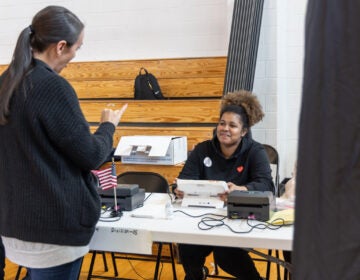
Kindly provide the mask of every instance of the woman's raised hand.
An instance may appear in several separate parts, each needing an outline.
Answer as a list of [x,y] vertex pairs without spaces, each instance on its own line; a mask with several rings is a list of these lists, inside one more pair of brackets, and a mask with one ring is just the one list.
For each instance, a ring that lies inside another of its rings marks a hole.
[[122,108],[118,110],[114,110],[107,108],[106,108],[102,111],[100,123],[106,122],[110,122],[114,124],[115,128],[117,126],[120,121],[123,114],[127,108],[128,106],[128,104],[124,104]]

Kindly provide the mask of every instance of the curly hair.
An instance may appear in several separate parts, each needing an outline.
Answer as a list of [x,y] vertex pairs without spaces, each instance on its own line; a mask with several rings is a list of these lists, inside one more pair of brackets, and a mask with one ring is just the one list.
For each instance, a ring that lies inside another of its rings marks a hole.
[[261,105],[256,95],[248,91],[244,90],[240,90],[235,92],[230,92],[223,97],[221,101],[221,115],[228,110],[225,108],[236,106],[241,106],[245,111],[248,119],[248,123],[249,127],[250,127],[262,120],[264,116],[263,110]]

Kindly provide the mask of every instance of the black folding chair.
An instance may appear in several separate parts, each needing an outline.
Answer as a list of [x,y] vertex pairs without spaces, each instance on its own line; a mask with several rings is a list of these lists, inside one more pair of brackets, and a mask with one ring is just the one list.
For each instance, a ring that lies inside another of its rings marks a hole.
[[[169,185],[166,179],[161,175],[157,173],[151,172],[147,172],[129,171],[118,175],[117,180],[118,184],[138,184],[139,188],[143,188],[146,192],[151,193],[169,193]],[[118,276],[118,270],[116,264],[116,259],[140,260],[143,261],[154,261],[156,262],[154,274],[154,280],[157,280],[159,276],[159,268],[161,262],[168,262],[172,263],[173,279],[177,280],[175,262],[174,252],[172,243],[168,243],[156,242],[158,251],[156,257],[133,254],[131,256],[125,256],[119,253],[111,253],[113,265],[114,265],[114,273],[115,277]],[[163,245],[168,245],[170,253],[170,259],[162,254]],[[92,274],[92,265],[89,270],[89,275],[88,279],[90,279]],[[92,263],[96,260],[93,253],[93,258]]]

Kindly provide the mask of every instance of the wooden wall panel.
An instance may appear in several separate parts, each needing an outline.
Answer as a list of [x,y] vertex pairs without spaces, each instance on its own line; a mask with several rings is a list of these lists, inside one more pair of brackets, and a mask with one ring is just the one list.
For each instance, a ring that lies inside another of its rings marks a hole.
[[[120,140],[121,136],[142,135],[155,135],[178,136],[187,136],[188,150],[192,150],[197,143],[213,138],[212,137],[215,126],[199,127],[135,127],[121,126],[121,123],[116,129],[114,136],[114,147],[116,147]],[[97,127],[92,125],[91,131],[95,131]]]
[[[168,99],[191,98],[220,98],[222,95],[225,76],[226,61],[226,57],[206,57],[202,58],[155,59],[147,60],[102,61],[84,62],[71,62],[60,74],[69,81],[75,89],[80,99],[132,99],[134,95],[134,81],[139,72],[140,67],[144,67],[157,78],[164,96]],[[7,65],[0,65],[0,73],[6,69]]]
[[127,100],[117,101],[113,100],[109,101],[97,101],[83,100],[80,104],[83,111],[89,123],[99,122],[101,113],[104,108],[119,109],[126,103],[128,103],[128,107],[121,120],[121,122],[128,123],[155,123],[160,124],[164,123],[171,124],[179,124],[183,123],[192,124],[195,126],[202,124],[215,124],[218,120],[220,100],[159,100],[161,101],[153,100]]
[[126,79],[133,80],[139,71],[140,67],[145,67],[149,72],[153,73],[156,77],[165,79],[178,78],[185,79],[195,77],[221,77],[225,78],[224,74],[226,66],[226,57],[206,57],[202,58],[190,58],[168,59],[138,60],[110,61],[76,62],[69,63],[67,67],[60,74],[69,80],[122,80]]
[[[169,99],[190,98],[218,98],[222,95],[222,91],[224,79],[223,77],[216,78],[210,77],[203,77],[199,78],[195,77],[194,78],[180,79],[170,78],[172,79],[165,79],[159,78],[158,82],[165,98]],[[72,85],[75,89],[80,100],[81,99],[90,99],[94,98],[101,99],[132,99],[134,96],[134,79],[126,79],[122,80],[105,80],[101,81],[95,80],[86,80],[82,81],[76,80],[70,81]]]
[[[120,162],[115,162],[117,175],[118,175],[124,172],[131,171],[151,172],[155,172],[160,174],[167,179],[169,185],[173,183],[175,178],[177,178],[178,175],[182,169],[183,165],[184,164],[174,165],[157,165],[135,164],[124,164]],[[103,165],[102,168],[105,168],[110,167],[110,162]]]
[[218,98],[222,96],[225,75],[226,57],[214,57],[212,58],[195,58],[173,59],[138,60],[130,61],[118,61],[88,62],[70,63],[61,73],[73,86],[78,94],[79,98],[133,98],[134,92],[134,81],[139,72],[140,67],[144,67],[157,78],[163,93],[165,97],[169,99],[176,98]]

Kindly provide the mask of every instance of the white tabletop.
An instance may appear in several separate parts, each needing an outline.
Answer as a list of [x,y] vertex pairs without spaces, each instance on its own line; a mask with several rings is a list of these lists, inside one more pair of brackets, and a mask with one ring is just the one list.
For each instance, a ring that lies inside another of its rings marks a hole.
[[[146,253],[151,254],[151,245],[152,241],[224,246],[250,248],[258,248],[288,250],[292,250],[293,226],[285,226],[275,230],[265,229],[254,229],[248,233],[233,233],[227,226],[214,227],[208,230],[203,230],[199,229],[198,224],[202,218],[192,218],[180,212],[175,211],[170,219],[166,218],[165,204],[171,200],[168,194],[152,194],[145,202],[143,207],[132,211],[124,212],[120,220],[113,222],[105,222],[99,221],[93,238],[90,244],[90,248],[96,250],[113,251],[135,253]],[[180,210],[192,215],[199,215],[209,213],[214,213],[226,216],[227,212],[226,208],[222,209],[204,208],[185,208],[175,204],[173,210]],[[223,222],[237,232],[248,232],[251,228],[245,220],[225,218]],[[251,221],[252,226],[260,222],[255,221]],[[135,213],[138,217],[133,217]]]

